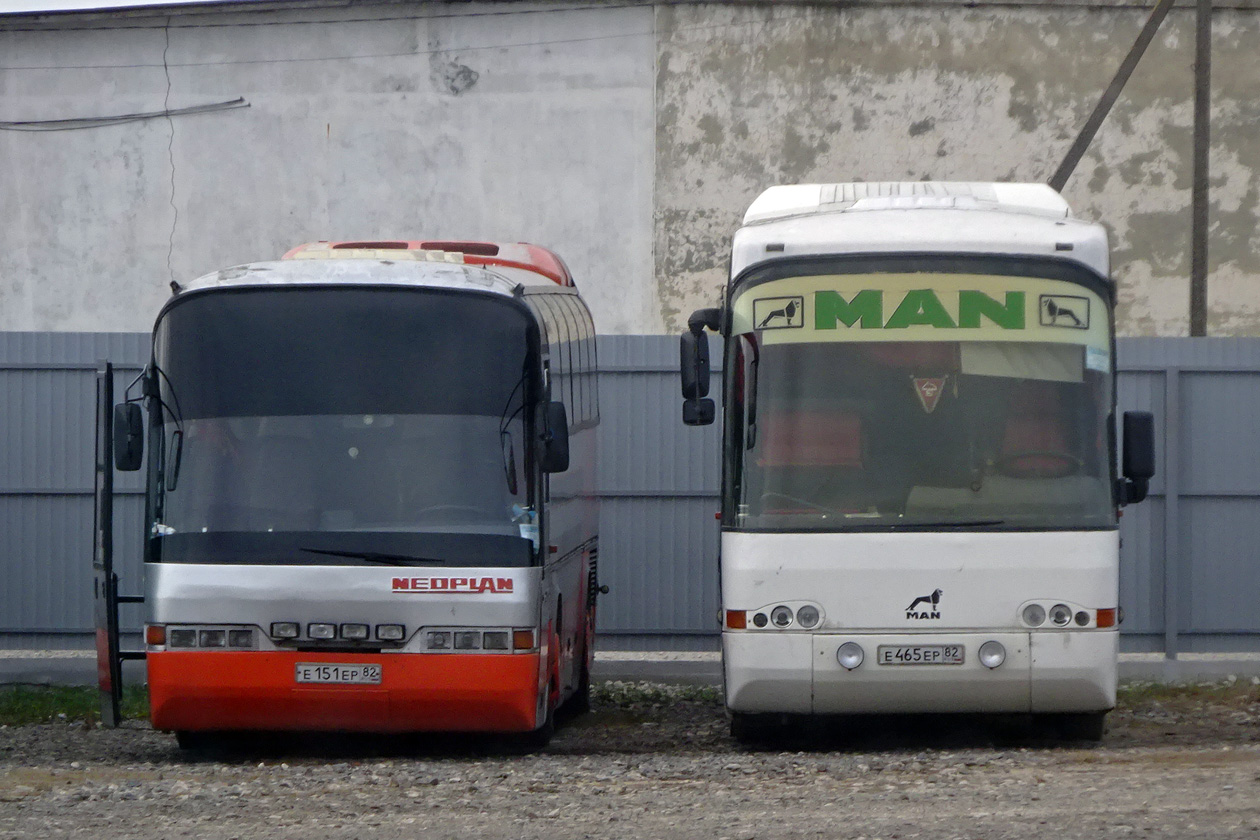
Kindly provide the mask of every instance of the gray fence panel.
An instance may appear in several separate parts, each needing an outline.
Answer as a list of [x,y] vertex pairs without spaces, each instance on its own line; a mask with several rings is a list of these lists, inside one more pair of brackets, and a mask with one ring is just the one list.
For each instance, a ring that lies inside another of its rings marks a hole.
[[[1119,342],[1119,410],[1148,409],[1157,416],[1158,475],[1147,503],[1126,509],[1122,522],[1121,593],[1123,644],[1129,650],[1260,650],[1260,564],[1255,560],[1260,528],[1260,339],[1124,339]],[[611,589],[599,607],[602,648],[690,649],[716,646],[718,526],[714,519],[720,471],[719,427],[689,428],[681,425],[676,336],[620,336],[600,338],[601,578]],[[0,647],[90,646],[93,378],[96,360],[107,358],[120,368],[116,384],[120,394],[149,354],[149,338],[139,334],[0,333]],[[118,475],[116,561],[125,594],[139,594],[142,504],[138,475]],[[124,628],[139,628],[140,608],[124,606]]]

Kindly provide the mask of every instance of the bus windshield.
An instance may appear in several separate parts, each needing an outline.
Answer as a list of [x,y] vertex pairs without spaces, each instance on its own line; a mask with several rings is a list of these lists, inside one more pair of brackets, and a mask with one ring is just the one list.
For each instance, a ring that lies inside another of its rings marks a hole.
[[[813,295],[785,296],[779,288],[770,302],[734,320],[746,328],[727,342],[724,525],[737,529],[794,531],[951,529],[1002,530],[1115,528],[1108,421],[1113,403],[1108,332],[1064,327],[1059,331],[1027,329],[1020,310],[1029,296],[987,298],[1010,307],[1009,334],[978,330],[977,340],[955,340],[967,318],[950,312],[950,296],[943,292],[913,303],[919,321],[894,333],[882,328],[891,317],[883,302],[864,330],[856,307],[840,311],[838,330]],[[860,300],[858,288],[837,297],[847,305]],[[806,312],[805,324],[797,311],[783,316],[787,300]],[[931,315],[950,331],[923,323]],[[1083,326],[1085,307],[1074,304]]]
[[162,393],[161,469],[153,501],[151,559],[161,561],[306,564],[526,565],[535,553],[531,538],[536,528],[527,407],[537,390],[531,375],[531,331],[527,313],[504,298],[429,290],[367,289],[312,289],[308,287],[195,295],[168,310],[159,325],[154,346]]

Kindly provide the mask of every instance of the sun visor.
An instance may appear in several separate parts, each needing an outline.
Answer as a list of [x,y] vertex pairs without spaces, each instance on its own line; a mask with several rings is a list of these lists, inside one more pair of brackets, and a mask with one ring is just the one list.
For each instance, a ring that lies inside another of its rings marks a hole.
[[1085,348],[1081,345],[1037,343],[1031,344],[979,342],[964,342],[961,346],[961,370],[963,374],[1061,382],[1083,382]]

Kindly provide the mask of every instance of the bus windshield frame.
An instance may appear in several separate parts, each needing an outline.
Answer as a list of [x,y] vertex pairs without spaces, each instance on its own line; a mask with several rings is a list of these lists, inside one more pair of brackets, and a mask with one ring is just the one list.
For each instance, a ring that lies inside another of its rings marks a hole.
[[533,447],[536,406],[541,394],[539,329],[527,307],[515,298],[483,292],[419,287],[357,286],[268,286],[195,293],[176,299],[160,314],[155,328],[153,365],[159,398],[150,400],[150,464],[146,561],[275,565],[524,566],[537,564],[540,480]]
[[1115,389],[1111,286],[1089,270],[1066,261],[990,256],[911,255],[852,258],[791,258],[753,267],[731,285],[723,379],[724,397],[722,520],[724,529],[756,532],[983,531],[1112,530],[1116,528],[1114,433]]

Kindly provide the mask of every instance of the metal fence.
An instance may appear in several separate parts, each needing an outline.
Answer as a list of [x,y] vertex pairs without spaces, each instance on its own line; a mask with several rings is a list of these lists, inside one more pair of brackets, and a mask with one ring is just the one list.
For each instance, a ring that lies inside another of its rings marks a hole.
[[[1127,339],[1119,341],[1120,409],[1152,410],[1158,429],[1158,474],[1146,503],[1126,509],[1122,522],[1121,600],[1125,613],[1122,642],[1128,651],[1260,651],[1260,430],[1260,339]],[[601,649],[710,649],[717,643],[717,489],[719,477],[718,427],[689,428],[681,425],[677,373],[677,338],[670,336],[611,336],[600,338],[601,438],[601,578],[611,589],[600,605]],[[110,359],[120,371],[116,386],[120,394],[148,356],[148,336],[132,334],[0,333],[0,648],[82,648],[91,644],[92,602],[91,539],[94,370],[98,359]],[[116,489],[116,564],[124,594],[141,590],[140,540],[143,498],[137,475],[119,474]],[[124,605],[123,627],[138,630],[142,608]]]

